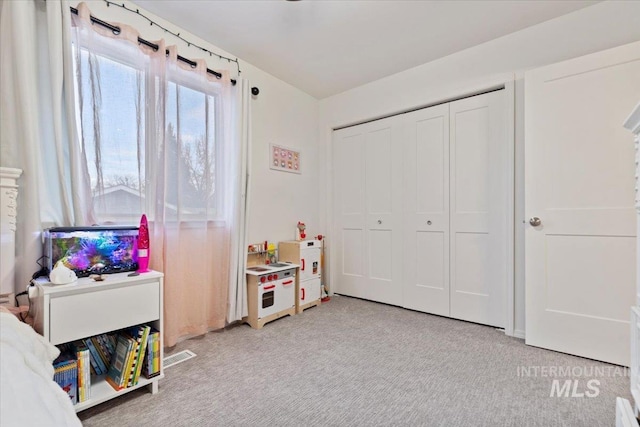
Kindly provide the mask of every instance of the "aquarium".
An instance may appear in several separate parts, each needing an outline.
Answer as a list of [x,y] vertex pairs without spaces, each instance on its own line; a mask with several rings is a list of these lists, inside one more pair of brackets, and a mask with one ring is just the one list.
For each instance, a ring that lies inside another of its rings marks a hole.
[[44,254],[47,258],[50,271],[59,260],[67,267],[73,270],[78,277],[84,277],[94,274],[105,274],[132,271],[138,270],[137,253],[138,227],[134,226],[104,227],[60,227],[47,229],[44,233]]

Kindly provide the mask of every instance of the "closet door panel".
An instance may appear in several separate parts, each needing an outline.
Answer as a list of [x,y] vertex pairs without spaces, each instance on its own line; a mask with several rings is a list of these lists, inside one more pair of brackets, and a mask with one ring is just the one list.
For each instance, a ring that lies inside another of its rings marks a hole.
[[347,135],[336,145],[338,163],[337,170],[340,174],[340,214],[349,217],[359,218],[363,213],[364,198],[364,194],[362,190],[364,186],[364,169],[365,165],[361,154],[364,147],[364,136],[361,134]]
[[365,160],[362,154],[364,150],[365,136],[361,130],[350,128],[334,132],[334,209],[335,226],[334,234],[337,238],[335,246],[336,272],[336,281],[334,290],[345,295],[361,296],[365,293],[367,279],[365,251],[366,245],[364,184],[365,180]]
[[342,237],[342,265],[343,267],[341,273],[344,275],[348,275],[358,277],[364,277],[364,260],[362,256],[364,252],[364,233],[362,229],[357,229],[343,228]]
[[404,251],[403,276],[404,307],[420,311],[449,316],[449,105],[441,105],[406,114],[404,118],[404,142],[403,146],[404,158]]
[[402,130],[399,117],[392,117],[363,125],[367,130],[365,148],[366,168],[365,177],[366,211],[368,278],[367,288],[364,297],[376,301],[397,305],[402,305],[401,268],[402,237],[401,232],[402,186],[402,163],[401,150]]
[[393,117],[340,130],[334,132],[334,212],[336,243],[336,283],[334,288],[338,293],[396,305],[400,305],[402,300],[401,277],[401,236],[399,236],[401,224],[401,173],[401,152],[398,148],[401,132],[398,117]]
[[392,249],[393,239],[392,231],[388,230],[370,230],[369,233],[369,275],[371,279],[389,282],[393,280],[393,273],[392,262],[389,261],[393,259]]
[[506,264],[507,248],[507,196],[509,178],[507,165],[508,141],[506,134],[506,111],[503,91],[497,91],[450,103],[450,167],[451,231],[450,235],[451,255],[450,273],[451,287],[451,317],[501,327],[505,325],[507,270]]
[[468,106],[455,111],[452,124],[452,131],[454,142],[451,147],[453,159],[452,164],[453,184],[455,188],[453,203],[455,214],[461,214],[468,213],[475,217],[479,215],[487,215],[489,210],[489,161],[490,143],[489,120],[489,107],[478,102],[474,97],[471,102],[465,102]]
[[393,144],[392,138],[393,130],[390,123],[386,126],[369,132],[366,136],[366,184],[365,186],[367,214],[393,214],[392,182],[393,166],[392,160]]
[[456,232],[454,247],[456,248],[455,257],[456,262],[454,266],[455,270],[456,285],[455,291],[460,294],[465,294],[475,296],[488,297],[491,291],[490,286],[490,273],[489,269],[491,248],[490,243],[489,233],[478,233]]
[[[414,295],[421,291],[424,293],[435,293],[447,303],[441,307],[434,307],[433,310],[442,311],[437,313],[443,315],[448,314],[448,289],[446,281],[448,277],[448,266],[444,263],[447,258],[448,236],[443,232],[434,232],[418,231],[414,233],[416,246],[412,248],[416,255],[416,261],[414,267],[416,280],[414,286],[418,288]],[[434,298],[429,298],[424,294],[419,302],[423,305],[434,301]],[[406,306],[410,305],[411,301],[406,301]],[[418,301],[414,301],[415,305],[418,305]]]

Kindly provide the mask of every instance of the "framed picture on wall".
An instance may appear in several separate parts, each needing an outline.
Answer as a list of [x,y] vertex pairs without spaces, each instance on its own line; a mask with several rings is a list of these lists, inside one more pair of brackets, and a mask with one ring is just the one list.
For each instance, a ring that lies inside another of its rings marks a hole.
[[299,151],[273,144],[270,144],[270,153],[269,160],[271,169],[280,171],[301,174],[301,156]]

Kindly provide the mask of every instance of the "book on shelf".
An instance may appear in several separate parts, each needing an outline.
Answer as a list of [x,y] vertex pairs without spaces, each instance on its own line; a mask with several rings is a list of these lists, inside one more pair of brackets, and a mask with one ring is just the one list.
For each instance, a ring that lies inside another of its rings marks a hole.
[[105,375],[105,379],[116,391],[137,385],[141,374],[149,379],[160,374],[160,333],[148,325],[142,324],[124,329],[114,333],[97,335],[58,346],[62,353],[54,362],[54,369],[56,373],[58,382],[64,390],[68,392],[74,403],[87,401],[91,396],[92,375]]
[[[137,360],[137,356],[139,352],[142,330],[138,331],[137,329],[135,330],[131,329],[125,333],[134,341],[133,347],[129,353],[127,359],[126,372],[124,386],[125,388],[131,386],[132,381],[135,374],[135,361]],[[140,335],[137,335],[139,331]]]
[[109,363],[115,349],[115,341],[112,337],[116,334],[101,334],[97,337],[103,345],[108,356],[108,361]]
[[161,361],[160,356],[160,349],[161,343],[160,338],[160,334],[158,331],[155,335],[154,343],[153,362],[153,368],[152,375],[155,376],[160,374],[160,365]]
[[135,342],[136,341],[124,334],[119,334],[117,340],[116,348],[111,361],[109,370],[106,377],[106,381],[116,390],[120,390],[126,387],[127,373],[127,366],[129,358]]
[[108,368],[102,359],[98,351],[93,342],[91,337],[90,337],[83,340],[83,341],[90,351],[90,360],[96,374],[98,375],[107,374]]
[[160,332],[152,328],[148,336],[146,354],[143,361],[142,372],[145,377],[149,379],[159,375],[160,373]]
[[65,351],[53,362],[54,372],[53,380],[66,392],[74,405],[77,403],[78,399],[77,366],[77,361],[75,357],[75,354]]
[[101,363],[100,364],[101,370],[103,366],[104,367],[107,368],[107,372],[108,371],[108,367],[109,361],[105,362],[106,358],[106,354],[105,354],[104,350],[99,343],[96,336],[94,336],[87,339],[91,341],[91,342],[96,350],[96,354],[97,354],[99,358]]
[[140,325],[131,329],[131,333],[138,343],[138,347],[134,357],[134,360],[128,383],[128,387],[133,386],[138,384],[140,374],[142,370],[142,361],[145,355],[147,345],[148,337],[151,327],[147,325]]
[[81,339],[70,343],[58,345],[61,355],[53,362],[54,369],[63,367],[71,360],[75,359],[76,363],[77,402],[84,402],[90,398],[91,379],[90,358],[90,352],[88,348]]
[[109,367],[112,354],[109,350],[106,344],[102,335],[98,335],[90,338],[94,345],[102,362],[105,367],[107,372]]
[[90,362],[90,351],[82,341],[75,341],[73,344],[77,362],[77,372],[78,402],[84,402],[90,398],[91,383]]

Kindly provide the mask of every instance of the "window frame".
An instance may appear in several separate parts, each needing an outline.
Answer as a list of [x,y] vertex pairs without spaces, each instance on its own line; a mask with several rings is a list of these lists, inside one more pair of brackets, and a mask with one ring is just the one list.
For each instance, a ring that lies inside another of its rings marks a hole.
[[[208,130],[211,123],[214,128],[213,143],[213,182],[214,190],[211,208],[204,206],[204,212],[190,213],[178,208],[175,217],[168,217],[163,213],[166,223],[185,224],[192,224],[194,228],[199,223],[205,222],[215,227],[222,226],[226,223],[223,216],[224,206],[223,188],[224,184],[224,145],[221,131],[224,120],[221,89],[213,86],[205,89],[201,76],[194,76],[194,79],[189,79],[186,74],[191,72],[175,64],[164,71],[164,79],[160,79],[151,72],[151,60],[147,55],[139,54],[140,61],[131,61],[131,55],[125,50],[112,49],[99,42],[93,42],[90,47],[73,37],[74,81],[74,91],[77,99],[80,95],[78,86],[80,83],[77,77],[78,67],[82,67],[82,63],[78,64],[75,60],[84,53],[112,61],[143,74],[144,90],[147,98],[157,102],[160,97],[166,101],[169,85],[174,84],[176,88],[185,87],[203,95],[205,103],[205,130],[204,138],[208,141]],[[144,199],[140,205],[150,222],[156,222],[156,201],[155,186],[148,186],[157,169],[151,160],[148,148],[155,131],[150,115],[150,102],[143,102],[144,107],[144,172],[140,184],[145,190],[138,190],[140,197]],[[115,219],[119,223],[128,224],[139,219],[139,213],[116,215]],[[83,125],[82,120],[82,113],[78,107],[76,111],[78,127],[77,131],[80,137],[78,141],[82,144]],[[166,144],[167,128],[167,108],[165,104],[163,121],[163,144]],[[159,95],[158,89],[161,85],[165,85],[163,95]],[[172,205],[165,200],[163,204],[165,210]],[[142,49],[133,44],[126,49]],[[209,113],[210,105],[214,108],[213,113]],[[178,149],[182,151],[182,146],[178,141]],[[92,190],[92,204],[95,195]],[[165,156],[165,168],[167,167]],[[101,221],[105,219],[97,217]]]

